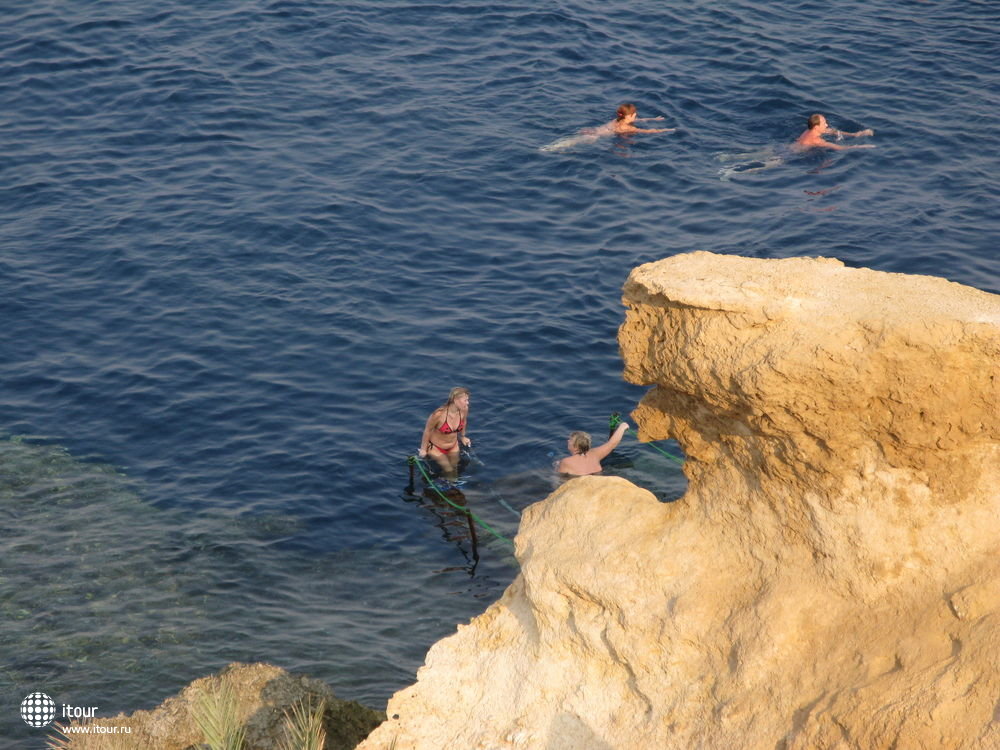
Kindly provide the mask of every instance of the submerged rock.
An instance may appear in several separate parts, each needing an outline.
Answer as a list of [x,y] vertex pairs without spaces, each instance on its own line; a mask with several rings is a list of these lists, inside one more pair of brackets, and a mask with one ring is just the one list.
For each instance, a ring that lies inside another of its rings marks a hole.
[[137,711],[130,715],[99,719],[89,722],[92,726],[129,728],[129,734],[99,735],[67,735],[70,739],[69,748],[133,748],[145,750],[185,750],[202,746],[205,738],[195,718],[199,703],[207,696],[227,688],[233,697],[232,715],[244,730],[246,750],[276,750],[283,748],[285,713],[298,704],[315,704],[319,699],[326,702],[323,724],[326,734],[325,750],[350,750],[385,718],[385,714],[365,707],[355,702],[337,699],[329,686],[319,680],[289,673],[274,665],[233,663],[215,675],[196,680],[152,711]]
[[525,512],[515,547],[523,571],[495,605],[431,649],[415,684],[392,697],[387,720],[358,749],[625,750],[651,749],[1000,748],[1000,340],[1000,298],[943,280],[854,269],[829,259],[761,260],[694,252],[638,267],[625,285],[626,320],[618,333],[627,381],[653,386],[634,413],[643,439],[676,438],[685,450],[688,492],[670,505],[619,477],[576,478]]

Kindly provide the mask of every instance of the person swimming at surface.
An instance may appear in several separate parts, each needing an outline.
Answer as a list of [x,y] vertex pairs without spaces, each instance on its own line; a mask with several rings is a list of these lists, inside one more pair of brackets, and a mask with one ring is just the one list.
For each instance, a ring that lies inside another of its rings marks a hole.
[[626,103],[619,106],[616,113],[616,119],[604,125],[593,128],[583,128],[578,133],[571,136],[561,138],[550,144],[540,147],[540,151],[549,152],[563,151],[584,144],[591,144],[608,135],[626,135],[634,133],[650,133],[673,132],[676,128],[668,128],[646,129],[636,127],[633,123],[639,121],[660,121],[665,119],[661,116],[646,118],[638,118],[636,105],[630,103]]
[[875,144],[844,145],[836,144],[825,140],[822,136],[830,134],[841,137],[873,136],[874,130],[868,129],[851,133],[834,129],[829,126],[824,116],[820,114],[813,114],[808,118],[807,128],[796,140],[792,145],[793,150],[801,150],[816,147],[838,150],[870,148],[875,148]]
[[625,433],[630,428],[627,423],[621,422],[607,442],[597,447],[591,447],[592,439],[588,433],[580,431],[575,431],[570,434],[566,443],[571,455],[560,460],[557,465],[557,472],[577,476],[594,474],[602,471],[601,461],[609,455],[620,442]]
[[587,129],[582,132],[594,135],[673,132],[676,128],[667,128],[645,129],[636,127],[632,124],[637,121],[661,121],[665,118],[661,116],[639,119],[636,106],[631,103],[624,103],[617,108],[615,120],[597,128]]
[[471,446],[471,441],[465,434],[469,411],[470,391],[463,387],[451,388],[447,402],[436,409],[428,418],[421,440],[419,455],[422,459],[428,455],[438,463],[448,479],[456,479],[460,456],[461,445]]

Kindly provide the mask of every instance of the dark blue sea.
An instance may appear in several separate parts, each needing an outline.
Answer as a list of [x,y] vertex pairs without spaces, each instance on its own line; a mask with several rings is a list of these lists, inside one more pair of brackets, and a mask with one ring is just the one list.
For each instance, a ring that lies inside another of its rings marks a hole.
[[[884,271],[929,274],[1000,293],[997,117],[1000,112],[1000,6],[991,0],[792,2],[324,2],[320,0],[115,1],[5,0],[0,42],[0,733],[13,747],[40,748],[44,733],[21,722],[19,701],[34,690],[105,715],[154,706],[192,680],[237,660],[270,662],[329,681],[339,695],[382,709],[391,693],[411,683],[428,647],[494,602],[518,572],[508,544],[481,529],[474,545],[464,515],[409,485],[407,457],[417,451],[424,420],[456,384],[472,389],[469,432],[475,453],[462,488],[470,508],[502,537],[515,535],[520,511],[557,486],[551,468],[572,428],[604,435],[610,413],[632,410],[644,390],[622,382],[616,339],[622,282],[637,264],[696,249],[766,258],[821,255]],[[684,493],[678,465],[628,437],[607,468],[670,501]],[[793,155],[785,150],[815,111],[843,130],[875,129],[874,149]],[[628,101],[675,131],[566,143],[582,128],[606,123]]]

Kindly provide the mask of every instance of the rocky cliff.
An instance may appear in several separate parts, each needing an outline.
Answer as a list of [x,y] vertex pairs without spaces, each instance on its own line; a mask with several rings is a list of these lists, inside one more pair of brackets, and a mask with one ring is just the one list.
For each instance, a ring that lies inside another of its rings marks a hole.
[[1000,298],[939,279],[853,269],[831,259],[761,260],[694,252],[635,268],[624,288],[626,319],[618,334],[627,381],[653,386],[634,413],[643,439],[677,438],[685,452],[689,489],[683,498],[668,505],[619,477],[576,478],[525,512],[516,543],[523,573],[488,611],[431,648],[415,685],[398,693],[388,705],[389,719],[358,748],[409,750],[750,748],[762,750],[1000,748]]

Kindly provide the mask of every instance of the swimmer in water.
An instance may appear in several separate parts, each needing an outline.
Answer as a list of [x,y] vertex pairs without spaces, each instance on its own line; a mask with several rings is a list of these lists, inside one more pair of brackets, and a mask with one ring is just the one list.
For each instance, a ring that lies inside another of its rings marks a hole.
[[830,127],[822,114],[812,114],[808,120],[808,127],[796,140],[792,145],[793,149],[801,151],[810,148],[817,147],[837,150],[875,148],[875,144],[845,145],[836,144],[825,140],[823,135],[833,135],[840,137],[872,136],[874,132],[871,128],[852,133],[837,130]]
[[467,388],[457,387],[451,389],[447,402],[436,409],[427,420],[421,440],[419,454],[421,458],[429,456],[439,464],[446,478],[453,479],[457,477],[461,446],[471,447],[471,441],[465,434],[467,426],[470,400],[470,393]]
[[621,422],[608,441],[597,447],[591,447],[591,437],[587,432],[575,431],[570,434],[567,443],[571,455],[560,460],[556,467],[558,472],[575,476],[595,474],[602,471],[601,461],[610,454],[619,443],[629,427],[627,423]]
[[675,128],[646,129],[637,127],[632,123],[652,120],[659,121],[664,120],[662,116],[647,118],[638,118],[635,104],[626,103],[619,106],[616,113],[616,119],[599,127],[581,129],[578,134],[562,138],[539,149],[544,152],[550,152],[563,151],[579,145],[596,143],[602,136],[612,135],[628,135],[634,133],[651,133],[674,132]]
[[630,103],[626,103],[619,106],[616,113],[616,119],[600,127],[581,131],[588,134],[595,135],[672,132],[677,129],[671,128],[645,129],[636,127],[632,124],[637,121],[661,121],[665,118],[661,116],[649,118],[638,118],[636,105]]

